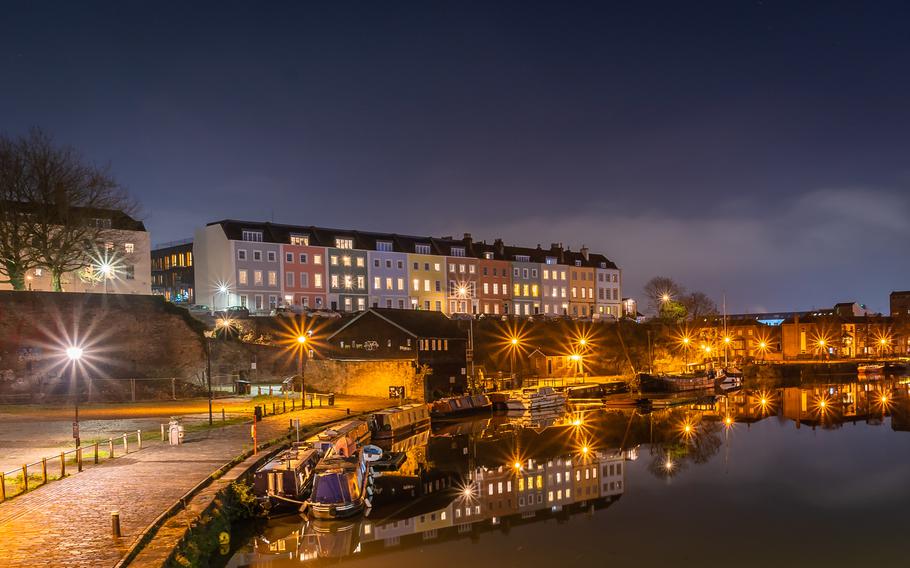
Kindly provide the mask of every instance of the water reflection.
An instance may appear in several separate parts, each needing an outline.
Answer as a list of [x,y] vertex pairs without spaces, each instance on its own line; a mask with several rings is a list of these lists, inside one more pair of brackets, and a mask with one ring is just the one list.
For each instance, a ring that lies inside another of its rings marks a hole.
[[[630,487],[650,485],[645,478],[669,482],[719,457],[726,463],[733,437],[746,436],[759,421],[776,422],[793,430],[810,429],[832,430],[859,423],[874,427],[890,424],[891,430],[906,431],[910,426],[910,394],[907,379],[882,379],[776,388],[750,388],[727,394],[674,401],[660,411],[601,409],[546,417],[500,416],[451,424],[392,443],[390,449],[408,454],[402,469],[378,476],[374,510],[365,518],[348,522],[308,521],[296,516],[271,521],[259,527],[257,535],[231,558],[229,566],[280,566],[326,559],[355,559],[464,539],[475,541],[481,533],[494,533],[505,539],[513,528],[553,520],[561,523],[612,514],[608,508],[619,500]],[[630,463],[645,462],[635,470],[638,477],[630,476]],[[559,539],[562,526],[550,529],[553,539]]]

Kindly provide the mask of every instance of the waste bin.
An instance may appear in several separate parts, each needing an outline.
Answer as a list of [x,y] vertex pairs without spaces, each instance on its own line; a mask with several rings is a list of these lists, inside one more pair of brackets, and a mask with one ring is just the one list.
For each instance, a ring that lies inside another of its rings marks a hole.
[[255,422],[258,422],[262,420],[263,415],[262,410],[262,406],[258,405],[256,405],[254,410]]
[[183,443],[184,433],[184,428],[178,419],[170,419],[168,427],[168,441],[169,445],[179,445]]
[[329,393],[327,399],[328,397],[328,405],[330,406],[334,406],[335,402],[335,393]]

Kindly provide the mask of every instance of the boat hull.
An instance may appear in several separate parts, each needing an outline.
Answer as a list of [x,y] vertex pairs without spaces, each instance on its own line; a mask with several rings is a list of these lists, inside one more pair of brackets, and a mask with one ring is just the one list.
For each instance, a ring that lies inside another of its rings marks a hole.
[[657,392],[679,392],[683,391],[712,389],[715,385],[715,379],[710,377],[693,377],[662,375],[653,375],[642,373],[639,378],[642,391]]

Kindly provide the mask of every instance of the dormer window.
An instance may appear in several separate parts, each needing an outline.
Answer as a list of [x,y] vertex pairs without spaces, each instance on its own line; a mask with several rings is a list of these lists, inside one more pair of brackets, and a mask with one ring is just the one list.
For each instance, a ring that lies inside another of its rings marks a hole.
[[290,237],[290,244],[297,246],[309,246],[309,235],[297,234],[292,234]]
[[492,260],[494,257],[493,253],[491,252],[487,252],[483,253],[484,258],[488,260]]
[[600,268],[605,269],[607,267],[605,262],[601,262],[600,264]]
[[581,267],[582,265],[582,261],[580,260],[576,260],[575,262],[575,266],[577,267]]
[[545,263],[548,265],[554,265],[558,262],[557,261],[556,257],[555,257],[550,256],[546,257]]
[[376,246],[376,251],[393,252],[393,243],[389,241],[377,241]]
[[242,230],[242,241],[259,242],[263,241],[263,231],[247,230]]
[[465,248],[463,247],[452,247],[451,250],[451,256],[458,257],[464,257],[465,255]]
[[530,257],[527,255],[516,255],[514,259],[518,262],[530,262]]
[[347,238],[335,237],[335,247],[341,249],[353,249],[353,238]]
[[429,244],[415,244],[415,254],[431,254],[431,248]]

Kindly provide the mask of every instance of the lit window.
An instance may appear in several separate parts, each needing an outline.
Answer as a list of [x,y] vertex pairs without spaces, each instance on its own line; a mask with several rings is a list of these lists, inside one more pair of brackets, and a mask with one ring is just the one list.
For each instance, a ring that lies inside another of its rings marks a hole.
[[134,252],[135,250],[134,243],[125,243],[124,245],[125,253],[130,254]]
[[296,235],[292,234],[290,237],[290,244],[297,246],[309,246],[309,239],[308,235]]
[[364,267],[365,263],[365,261],[364,257],[357,257],[356,260],[356,266],[359,267]]
[[254,284],[257,285],[262,285],[263,281],[263,274],[261,270],[258,270],[254,271]]
[[248,277],[247,270],[239,270],[238,275],[238,283],[242,285],[247,285],[248,283]]
[[318,265],[322,265],[323,261],[322,260],[322,255],[317,255],[319,254],[315,255],[314,256],[314,264]]
[[316,288],[320,288],[320,290],[323,286],[323,281],[322,283],[323,278],[322,274],[316,273],[318,274],[314,274],[314,284]]
[[335,244],[336,248],[343,249],[353,249],[353,239],[349,238],[335,238]]
[[277,284],[277,272],[275,271],[269,271],[268,274],[268,285],[273,287],[278,285]]

